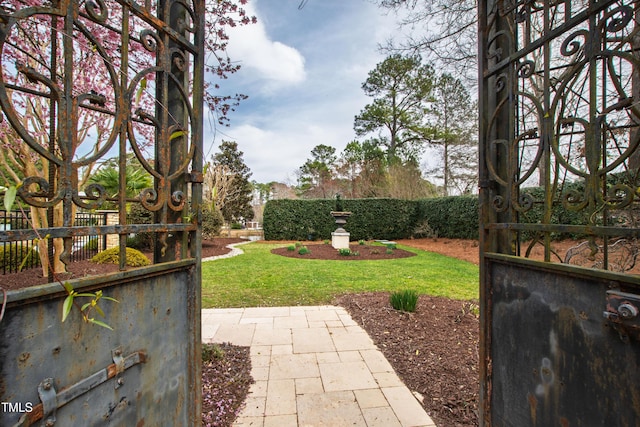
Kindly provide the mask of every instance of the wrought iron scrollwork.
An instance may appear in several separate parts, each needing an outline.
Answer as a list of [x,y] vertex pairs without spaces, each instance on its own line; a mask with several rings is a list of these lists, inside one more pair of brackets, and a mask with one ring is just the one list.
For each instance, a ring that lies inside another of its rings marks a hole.
[[[605,233],[599,226],[620,227],[620,236],[636,237],[637,226],[640,222],[639,195],[640,171],[640,58],[637,39],[638,25],[634,18],[640,11],[636,2],[623,0],[598,2],[597,6],[590,2],[538,1],[505,1],[494,2],[495,7],[489,10],[484,29],[483,79],[489,102],[481,112],[486,124],[483,128],[483,157],[487,178],[494,186],[488,187],[490,206],[496,214],[511,213],[511,221],[518,222],[517,230],[529,230],[528,236],[560,232],[566,224],[554,224],[562,215],[559,210],[580,214],[584,220],[582,225],[570,224],[577,235],[593,233],[603,239],[612,234],[611,228]],[[541,214],[528,215],[533,208],[542,210]],[[543,191],[528,191],[541,186]],[[606,242],[599,247],[607,248]]]

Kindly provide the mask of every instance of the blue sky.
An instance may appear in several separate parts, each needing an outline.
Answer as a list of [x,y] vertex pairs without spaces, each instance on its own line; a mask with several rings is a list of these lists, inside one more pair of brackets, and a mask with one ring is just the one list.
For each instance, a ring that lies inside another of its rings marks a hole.
[[215,153],[222,140],[234,140],[244,154],[244,161],[253,173],[252,180],[263,183],[274,181],[295,184],[295,171],[309,158],[312,148],[320,144],[334,146],[338,154],[350,140],[356,139],[353,129],[354,116],[372,99],[364,95],[361,86],[368,74],[386,56],[377,47],[391,37],[399,37],[400,32],[393,14],[379,8],[369,0],[309,0],[299,9],[300,0],[250,0],[247,9],[258,18],[258,24],[235,28],[230,33],[229,56],[243,65],[241,71],[222,83],[222,93],[243,93],[249,96],[230,116],[232,126],[215,129],[205,122],[205,153],[207,161]]

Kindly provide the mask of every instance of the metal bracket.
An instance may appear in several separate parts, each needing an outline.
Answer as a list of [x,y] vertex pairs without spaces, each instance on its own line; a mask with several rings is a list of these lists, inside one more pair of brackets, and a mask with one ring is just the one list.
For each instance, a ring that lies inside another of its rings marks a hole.
[[43,421],[40,426],[47,427],[51,427],[55,425],[56,420],[55,413],[57,409],[57,393],[54,386],[54,378],[45,378],[38,386],[38,392],[42,406],[42,416]]
[[603,312],[603,316],[609,321],[611,325],[620,335],[621,341],[628,342],[630,337],[640,340],[640,295],[611,290],[608,290],[606,298],[606,311]]
[[[114,363],[109,365],[105,368],[68,387],[57,393],[54,387],[54,378],[48,378],[42,381],[38,387],[38,393],[42,402],[34,406],[33,410],[29,413],[25,413],[14,426],[29,426],[39,420],[43,420],[41,425],[47,427],[53,427],[55,424],[55,413],[57,409],[65,405],[80,396],[86,393],[112,378],[122,374],[127,369],[135,365],[146,362],[146,353],[142,351],[137,351],[123,358],[121,348],[112,350],[112,356]],[[121,377],[116,380],[116,389],[125,384]]]
[[121,376],[125,369],[125,360],[122,354],[122,347],[118,347],[112,350],[112,359],[114,363],[115,367],[115,374],[117,377],[115,384],[115,389],[119,388],[124,384],[124,380]]

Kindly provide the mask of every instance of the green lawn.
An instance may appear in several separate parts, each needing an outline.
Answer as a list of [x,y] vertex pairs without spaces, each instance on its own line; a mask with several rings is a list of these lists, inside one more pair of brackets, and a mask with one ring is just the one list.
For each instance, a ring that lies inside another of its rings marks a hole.
[[479,276],[478,265],[437,254],[402,246],[400,248],[414,252],[418,256],[391,260],[365,261],[335,261],[295,259],[271,254],[269,250],[286,244],[249,243],[241,246],[245,254],[229,258],[205,262],[202,266],[202,300],[204,308],[312,305],[328,304],[336,294],[351,292],[414,290],[419,293],[465,300],[478,299]]

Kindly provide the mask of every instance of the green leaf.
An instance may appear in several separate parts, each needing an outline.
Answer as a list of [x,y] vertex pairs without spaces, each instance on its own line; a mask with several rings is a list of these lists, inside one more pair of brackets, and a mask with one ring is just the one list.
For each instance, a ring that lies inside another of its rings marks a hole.
[[4,204],[5,210],[10,211],[15,201],[17,193],[17,187],[15,186],[11,186],[5,191],[4,200]]
[[147,80],[145,76],[141,81],[140,84],[140,86],[137,91],[136,94],[135,100],[136,104],[140,101],[142,94],[146,88],[147,86]]
[[108,329],[113,331],[113,328],[111,327],[107,324],[98,320],[96,320],[92,318],[88,319],[89,322],[94,324]]
[[87,297],[94,298],[95,296],[94,294],[90,293],[79,293],[75,295],[78,297]]
[[73,302],[74,296],[70,293],[65,299],[64,303],[63,304],[63,309],[62,322],[64,322],[71,311],[71,310],[73,306]]
[[36,248],[36,245],[29,250],[27,254],[23,259],[19,266],[18,271],[22,271],[26,264],[30,259],[32,255],[33,254],[37,252],[35,252]]
[[172,141],[172,140],[182,136],[185,136],[186,134],[187,133],[183,130],[179,130],[181,131],[176,131],[171,134],[169,140]]
[[103,310],[97,305],[95,306],[94,307],[96,311],[101,317],[105,317],[105,314]]
[[81,311],[85,311],[91,304],[91,302],[85,304],[81,307]]
[[65,289],[66,289],[69,294],[72,294],[74,290],[73,289],[72,285],[68,282],[64,282],[63,285]]
[[116,303],[120,303],[119,302],[117,299],[111,297],[103,296],[102,299],[105,300],[111,301]]

